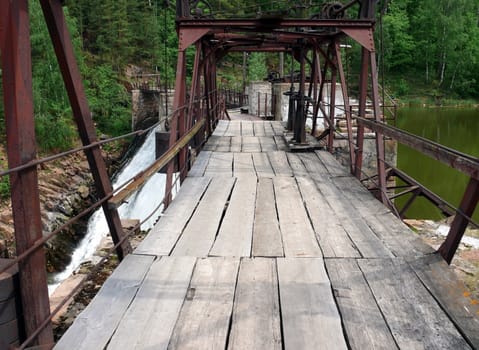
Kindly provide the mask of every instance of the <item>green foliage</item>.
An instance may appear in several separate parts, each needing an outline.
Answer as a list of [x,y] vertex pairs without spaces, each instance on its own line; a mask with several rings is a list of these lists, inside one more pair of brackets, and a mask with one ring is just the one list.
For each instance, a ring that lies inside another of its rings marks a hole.
[[250,81],[257,81],[262,80],[266,78],[268,73],[266,65],[266,57],[264,53],[250,53],[248,61],[248,77]]
[[3,199],[8,199],[10,196],[10,185],[9,176],[7,175],[0,178],[0,199],[5,200]]

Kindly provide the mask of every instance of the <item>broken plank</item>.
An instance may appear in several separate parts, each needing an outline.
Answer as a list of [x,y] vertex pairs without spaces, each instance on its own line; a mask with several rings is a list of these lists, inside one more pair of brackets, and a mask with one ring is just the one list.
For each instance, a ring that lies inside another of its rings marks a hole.
[[196,158],[192,167],[189,171],[188,174],[189,177],[199,177],[203,176],[205,172],[210,158],[212,153],[211,151],[201,151]]
[[298,187],[294,178],[282,177],[275,177],[273,181],[276,199],[280,228],[282,234],[284,251],[286,257],[321,257],[322,254],[302,200]]
[[232,311],[235,288],[239,264],[239,259],[227,258],[207,258],[198,260],[193,275],[189,289],[171,339],[168,349],[172,350],[179,349],[190,349],[194,350],[201,349],[225,349]]
[[223,220],[216,240],[209,254],[211,256],[232,256],[236,257],[247,256],[249,257],[251,253],[251,246],[253,231],[253,225],[255,210],[255,204],[257,180],[256,176],[245,176],[237,179]]
[[137,254],[169,255],[194,211],[211,180],[210,178],[202,177],[200,178],[186,178],[181,187],[179,192],[165,212],[162,215],[159,220],[134,252]]
[[207,167],[204,175],[210,177],[215,176],[227,176],[232,177],[233,161],[233,153],[214,152],[211,156]]
[[255,217],[253,235],[253,243],[252,256],[273,257],[280,257],[284,256],[282,239],[276,209],[273,182],[271,178],[259,178],[255,209]]
[[278,258],[277,262],[280,298],[283,325],[284,349],[348,349],[345,341],[341,324],[341,319],[332,294],[330,282],[325,270],[323,260],[318,258]]
[[334,294],[342,316],[342,320],[347,336],[349,345],[352,350],[373,349],[382,349],[386,350],[398,348],[391,334],[371,291],[368,286],[358,265],[355,259],[327,259],[325,262],[328,273],[333,289]]
[[106,281],[96,296],[80,315],[57,343],[54,349],[83,349],[87,350],[92,349],[104,349],[115,331],[125,312],[134,298],[147,272],[155,258],[151,256],[146,256],[130,254],[126,256],[120,265],[115,269],[113,273]]
[[186,295],[196,260],[194,257],[163,257],[158,261],[153,263],[135,298],[125,314],[109,344],[108,349],[161,349],[166,350]]
[[272,167],[271,166],[268,156],[266,153],[252,153],[252,156],[255,169],[258,178],[262,177],[266,177],[270,178],[274,176],[275,175]]
[[320,246],[325,257],[361,257],[354,244],[351,240],[347,233],[341,225],[339,218],[328,204],[324,196],[320,193],[312,179],[308,178],[296,178],[314,229],[319,239]]
[[474,348],[479,349],[479,303],[474,298],[466,287],[463,281],[459,280],[454,271],[444,260],[438,253],[409,261],[409,264],[422,282],[457,326],[461,329],[461,333],[466,337]]
[[286,154],[284,151],[276,151],[272,152],[268,152],[268,157],[271,165],[274,171],[276,176],[284,176],[289,177],[293,176],[293,173],[290,167],[287,159]]
[[250,176],[256,176],[256,173],[251,153],[234,153],[233,160],[233,177]]
[[400,348],[405,349],[471,349],[449,318],[423,285],[409,265],[403,259],[372,259],[370,260],[359,260],[359,265],[372,291],[392,334]]
[[202,257],[207,255],[212,246],[229,196],[235,180],[234,178],[223,178],[219,177],[213,179],[190,221],[189,221],[172,254],[176,256],[193,256]]
[[260,350],[267,349],[278,350],[282,349],[279,307],[277,274],[275,260],[271,259],[258,258],[256,259],[242,259],[240,267],[233,311],[232,324],[229,339],[228,349],[235,350]]

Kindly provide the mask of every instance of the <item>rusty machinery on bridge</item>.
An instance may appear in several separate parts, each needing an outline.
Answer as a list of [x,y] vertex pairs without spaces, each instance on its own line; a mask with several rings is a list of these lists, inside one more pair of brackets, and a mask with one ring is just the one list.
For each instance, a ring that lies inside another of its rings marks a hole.
[[[300,63],[299,90],[291,96],[293,109],[289,125],[293,132],[293,142],[301,144],[306,141],[306,111],[311,105],[313,110],[313,131],[320,112],[327,122],[327,147],[332,151],[335,129],[335,107],[336,81],[340,84],[344,102],[349,147],[350,171],[361,179],[362,155],[365,126],[376,132],[378,179],[378,197],[386,204],[390,203],[386,193],[386,177],[394,172],[387,172],[384,157],[384,135],[392,137],[452,166],[469,175],[471,179],[446,241],[440,250],[445,259],[450,262],[479,199],[479,168],[477,160],[399,132],[381,122],[374,37],[376,0],[326,1],[309,2],[318,11],[305,18],[301,4],[287,11],[266,12],[255,14],[254,18],[214,17],[214,13],[207,2],[199,0],[178,0],[176,6],[179,43],[174,104],[170,127],[170,151],[146,173],[151,174],[169,163],[166,194],[171,192],[173,173],[173,157],[179,153],[178,167],[181,171],[181,178],[186,177],[187,150],[189,141],[205,126],[204,134],[210,135],[220,115],[219,93],[216,84],[216,69],[218,61],[231,52],[263,51],[288,53]],[[45,257],[41,248],[48,237],[42,237],[37,168],[33,112],[28,0],[0,0],[0,39],[9,167],[2,175],[10,174],[13,214],[20,274],[21,296],[25,317],[26,344],[48,345],[53,343],[45,270]],[[74,117],[88,159],[99,196],[103,198],[96,206],[103,206],[112,236],[120,258],[129,251],[114,202],[113,194],[89,109],[65,20],[61,0],[40,0],[71,104]],[[351,112],[340,44],[346,37],[361,45],[361,66],[359,80],[359,110],[356,117]],[[194,46],[196,50],[190,87],[186,83],[187,49]],[[374,120],[365,119],[367,99],[372,101]],[[325,103],[325,82],[332,83],[328,96],[331,103]],[[352,124],[353,116],[359,123],[356,138],[353,137]],[[143,174],[133,182],[133,189],[141,185],[136,181],[147,176]]]

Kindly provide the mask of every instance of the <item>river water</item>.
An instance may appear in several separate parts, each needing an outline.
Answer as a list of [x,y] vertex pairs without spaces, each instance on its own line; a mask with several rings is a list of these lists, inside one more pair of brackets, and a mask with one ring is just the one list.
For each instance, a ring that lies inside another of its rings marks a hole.
[[[65,270],[50,277],[49,292],[51,294],[61,282],[67,278],[84,262],[91,259],[103,238],[108,234],[109,230],[102,209],[99,209],[93,213],[88,222],[87,232],[73,253],[71,262]],[[125,203],[118,208],[119,214],[122,219],[138,219],[142,221],[160,204],[164,197],[166,174],[155,173],[145,184],[142,188],[129,198]],[[123,184],[155,161],[155,133],[153,129],[147,137],[144,143],[126,165],[121,170],[113,183],[113,187],[116,188]],[[141,227],[142,230],[147,230],[152,227],[163,209],[161,205],[158,210]]]
[[[397,127],[473,156],[479,157],[479,109],[475,108],[403,108],[398,111]],[[453,205],[458,206],[468,181],[467,176],[406,146],[398,145],[398,167],[410,175],[431,190]],[[406,214],[407,218],[430,219],[437,220],[442,218],[440,211],[423,198],[418,198]],[[404,204],[409,196],[405,196],[397,200],[400,206]],[[475,210],[474,221],[479,222],[479,210]]]

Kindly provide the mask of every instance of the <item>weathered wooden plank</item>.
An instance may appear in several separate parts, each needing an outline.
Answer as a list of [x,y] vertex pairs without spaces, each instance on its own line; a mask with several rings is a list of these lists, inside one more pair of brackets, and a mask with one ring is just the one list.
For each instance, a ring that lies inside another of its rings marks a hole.
[[281,122],[279,121],[271,121],[271,125],[274,131],[275,135],[279,136],[283,136],[285,130]]
[[223,136],[226,131],[228,127],[229,122],[225,120],[219,120],[217,125],[212,135],[217,136]]
[[253,126],[254,136],[258,137],[259,136],[265,136],[265,130],[264,126],[265,122],[263,121],[253,121],[252,124]]
[[342,316],[342,320],[347,336],[350,349],[356,350],[369,349],[382,349],[386,350],[398,348],[391,334],[371,291],[368,286],[359,267],[355,259],[326,259],[325,263],[339,309]]
[[283,137],[284,136],[274,136],[273,138],[276,144],[278,151],[284,151],[288,150],[288,147]]
[[286,257],[321,257],[322,254],[302,200],[298,187],[294,178],[282,177],[274,177],[273,182],[275,191],[278,214],[281,232],[282,232],[284,252]]
[[219,142],[221,137],[217,135],[211,135],[208,140],[204,147],[203,146],[203,151],[215,151]]
[[275,259],[268,259],[259,258],[255,259],[243,259],[240,266],[233,313],[231,330],[229,340],[228,349],[235,350],[251,350],[255,349],[260,350],[267,349],[278,350],[282,349],[280,322],[277,275]]
[[278,149],[275,142],[273,137],[269,136],[262,136],[258,138],[261,146],[261,150],[262,152],[277,151]]
[[241,136],[241,121],[233,120],[229,122],[228,127],[224,135],[225,136]]
[[261,152],[261,147],[260,142],[258,137],[252,136],[243,136],[242,139],[242,152]]
[[420,281],[407,263],[401,259],[373,259],[369,260],[359,260],[359,265],[372,291],[392,334],[400,348],[405,349],[470,349],[470,347],[457,330],[454,325]]
[[382,240],[385,245],[395,256],[402,257],[415,257],[422,256],[426,254],[432,254],[435,250],[425,243],[402,222],[391,213],[384,213],[386,214],[373,215],[369,215],[364,218],[365,221],[378,237]]
[[382,241],[378,237],[371,229],[346,197],[339,192],[337,188],[330,180],[324,179],[315,182],[321,192],[325,197],[328,203],[335,213],[339,221],[350,238],[363,257],[392,257],[393,255],[384,245]]
[[474,348],[479,349],[479,304],[472,296],[465,286],[463,281],[459,280],[454,272],[439,254],[436,254],[409,261],[411,267],[422,282],[457,326],[461,329],[461,333],[467,338]]
[[239,259],[229,258],[208,258],[198,260],[191,282],[189,290],[171,339],[168,349],[194,349],[225,349],[230,318],[232,313],[234,294],[239,264]]
[[152,265],[135,298],[125,314],[109,344],[107,349],[167,349],[171,337],[188,289],[196,259],[192,257],[164,257],[152,264]]
[[271,166],[268,156],[266,153],[252,153],[252,156],[254,165],[258,179],[260,177],[266,177],[270,178],[274,176],[275,175],[272,167]]
[[256,173],[251,153],[234,153],[233,168],[233,173],[234,177],[249,176],[247,177],[256,176]]
[[217,146],[215,150],[217,152],[228,152],[230,151],[231,139],[233,137],[223,136],[219,139]]
[[284,176],[289,177],[293,176],[293,173],[289,165],[286,155],[284,151],[276,151],[274,152],[268,152],[268,157],[271,165],[274,171],[276,176]]
[[12,299],[5,300],[1,302],[0,303],[0,324],[6,323],[16,319],[17,315],[16,310],[15,298],[10,298]]
[[231,139],[231,145],[230,152],[241,152],[242,148],[242,137],[240,136],[233,136]]
[[276,209],[273,182],[271,178],[259,178],[257,190],[253,236],[252,256],[273,257],[284,256],[282,239]]
[[305,258],[277,258],[280,299],[283,325],[284,349],[347,349],[341,324],[341,320],[331,290],[331,286],[323,264],[323,259]]
[[310,175],[317,180],[324,178],[329,178],[329,173],[324,164],[320,162],[319,158],[313,153],[299,153],[298,156],[302,161]]
[[210,158],[212,153],[211,151],[201,151],[196,158],[194,163],[188,174],[189,177],[199,177],[203,176],[205,172]]
[[173,255],[178,256],[184,255],[202,257],[207,255],[213,244],[223,213],[224,209],[235,180],[234,178],[219,178],[213,178],[204,196],[200,202],[195,212],[186,227],[176,246],[173,251]]
[[271,137],[275,135],[275,132],[272,126],[270,121],[266,121],[264,124],[265,134],[265,136],[269,136]]
[[295,177],[302,177],[307,176],[309,175],[307,171],[298,154],[296,153],[287,153],[287,155],[288,161]]
[[243,120],[241,123],[241,134],[243,137],[246,136],[254,136],[254,132],[252,122]]
[[186,178],[181,187],[178,193],[171,204],[135,251],[136,254],[169,255],[186,225],[193,213],[201,197],[205,191],[211,180],[210,178],[203,177],[199,178]]
[[18,322],[15,318],[15,320],[7,322],[7,323],[0,324],[0,348],[3,349],[11,349],[7,346],[10,344],[17,341],[19,338],[19,327]]
[[211,256],[232,256],[237,257],[246,256],[250,257],[251,249],[253,230],[253,226],[255,211],[255,205],[257,181],[256,176],[244,176],[237,179],[231,197],[230,201],[215,242],[209,254]]
[[328,204],[324,196],[320,193],[313,180],[309,178],[296,178],[314,229],[319,239],[320,246],[325,257],[360,257],[360,254],[346,232],[342,227],[339,219]]
[[130,254],[126,256],[122,262],[108,279],[95,297],[82,313],[78,316],[73,324],[56,344],[55,349],[84,349],[88,350],[95,349],[104,349],[112,336],[128,307],[135,296],[147,272],[155,258],[151,256],[147,256]]
[[215,176],[232,176],[233,164],[233,153],[214,152],[211,156],[207,167],[204,176],[210,177]]
[[327,169],[331,176],[348,176],[352,175],[348,172],[348,169],[340,164],[338,160],[330,153],[326,151],[315,151],[316,154]]

